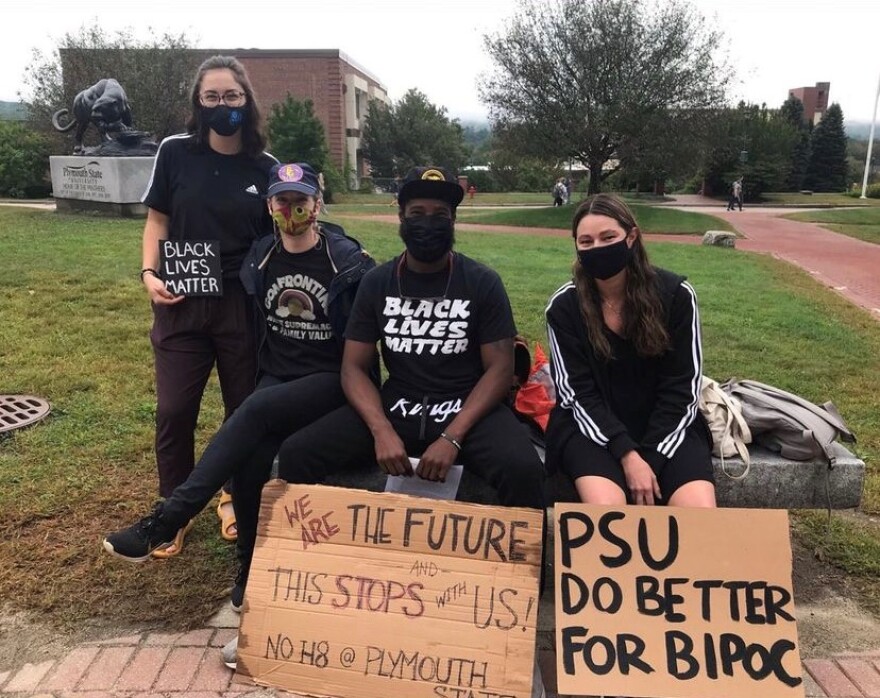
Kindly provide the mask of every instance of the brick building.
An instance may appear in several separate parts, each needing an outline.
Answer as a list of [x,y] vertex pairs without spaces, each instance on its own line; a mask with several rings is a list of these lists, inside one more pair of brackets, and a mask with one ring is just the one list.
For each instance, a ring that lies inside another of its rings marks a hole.
[[338,49],[314,50],[291,49],[287,50],[238,50],[226,49],[208,52],[212,54],[234,55],[245,66],[264,114],[268,116],[272,105],[283,101],[288,94],[299,100],[312,99],[315,113],[324,126],[331,157],[342,172],[346,164],[357,178],[369,173],[360,148],[361,137],[369,101],[377,99],[385,103],[389,102],[385,86],[372,74]]
[[[361,137],[369,102],[376,99],[388,104],[387,90],[379,79],[338,49],[192,49],[187,52],[185,74],[194,76],[196,67],[206,58],[213,55],[235,56],[245,66],[254,88],[263,117],[269,116],[273,104],[284,101],[288,93],[297,100],[312,100],[315,114],[323,124],[331,158],[341,172],[348,170],[353,176],[352,185],[357,186],[360,177],[368,174],[368,164],[361,153]],[[170,55],[157,54],[151,49],[61,49],[66,104],[70,104],[78,91],[104,77],[120,78],[133,106],[135,125],[140,125],[138,105],[157,101],[157,95],[171,91],[170,87],[159,82],[147,85],[125,79],[125,70],[117,73],[125,62],[123,54],[154,52],[148,58],[155,67],[154,73],[165,73],[163,59],[173,60]],[[150,124],[147,129],[162,136],[182,131],[186,113],[166,113],[166,125]]]
[[806,87],[794,88],[789,90],[789,97],[795,97],[801,101],[804,107],[804,119],[815,125],[819,122],[827,109],[829,104],[830,82],[821,82],[812,87]]

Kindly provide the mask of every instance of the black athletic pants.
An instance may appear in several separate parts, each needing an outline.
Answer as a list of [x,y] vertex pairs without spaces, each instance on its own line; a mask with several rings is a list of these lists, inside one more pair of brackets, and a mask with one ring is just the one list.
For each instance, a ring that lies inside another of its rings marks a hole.
[[253,554],[262,488],[270,476],[272,464],[280,446],[287,437],[346,403],[337,373],[317,373],[287,383],[268,375],[263,377],[257,389],[221,427],[209,444],[187,480],[175,489],[163,504],[162,519],[175,527],[181,527],[205,507],[222,484],[232,477],[234,506],[238,531],[237,549],[240,561],[247,567]]
[[[544,483],[543,465],[530,441],[527,431],[506,405],[499,405],[476,424],[464,438],[461,452],[455,461],[496,488],[501,504],[543,509],[545,505],[543,493]],[[352,407],[345,405],[305,428],[299,430],[284,442],[279,451],[279,476],[291,483],[318,484],[331,473],[361,468],[377,468],[373,438],[367,426]],[[420,401],[403,397],[386,387],[381,391],[385,412],[411,457],[418,457],[436,439],[455,415],[454,400],[429,402],[423,407]]]

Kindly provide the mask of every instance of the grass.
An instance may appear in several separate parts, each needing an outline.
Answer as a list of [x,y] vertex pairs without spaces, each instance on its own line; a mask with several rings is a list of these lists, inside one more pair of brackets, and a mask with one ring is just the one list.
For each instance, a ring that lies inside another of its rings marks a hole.
[[824,193],[802,194],[798,192],[769,192],[761,195],[762,202],[768,204],[799,206],[823,206],[827,207],[854,206],[876,207],[880,205],[880,199],[861,199],[838,193]]
[[[210,511],[200,517],[181,558],[129,566],[100,551],[101,536],[144,515],[155,497],[156,479],[152,450],[154,405],[152,358],[149,342],[150,311],[136,274],[140,264],[140,222],[57,215],[50,212],[0,208],[0,371],[3,393],[35,393],[51,400],[54,413],[44,423],[6,436],[0,443],[0,598],[64,627],[99,616],[119,623],[169,623],[177,627],[199,624],[225,595],[233,569],[233,548],[219,539],[217,518]],[[701,298],[707,374],[719,379],[733,375],[758,379],[795,391],[818,402],[833,398],[860,439],[859,453],[870,466],[863,511],[880,514],[880,425],[876,418],[876,396],[880,391],[880,324],[814,282],[809,276],[784,263],[735,250],[659,243],[649,246],[655,263],[687,273]],[[507,285],[520,331],[531,340],[544,342],[543,309],[550,294],[567,279],[573,249],[566,238],[460,232],[458,249],[497,268]],[[835,517],[833,538],[826,538],[822,516],[798,515],[798,532],[813,548],[821,547],[827,559],[849,571],[880,610],[880,583],[873,573],[880,564],[877,532]],[[353,219],[345,225],[381,261],[400,251],[396,225]],[[217,386],[212,383],[200,418],[199,451],[222,419]]]
[[828,211],[812,211],[788,214],[784,217],[794,220],[805,221],[817,223],[833,231],[876,244],[880,244],[880,208],[865,208]]
[[[631,204],[631,208],[643,232],[652,233],[701,235],[711,229],[733,231],[733,227],[723,220],[706,214],[640,204]],[[565,206],[528,209],[488,210],[480,211],[460,207],[457,219],[462,222],[499,225],[569,229],[575,208],[574,204]]]

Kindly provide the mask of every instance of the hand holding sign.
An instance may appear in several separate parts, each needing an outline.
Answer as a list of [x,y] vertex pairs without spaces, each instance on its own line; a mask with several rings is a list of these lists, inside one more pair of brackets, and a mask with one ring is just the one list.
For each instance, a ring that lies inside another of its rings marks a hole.
[[143,274],[143,281],[148,293],[151,303],[158,305],[172,305],[184,300],[184,295],[176,296],[167,289],[163,280],[152,274]]

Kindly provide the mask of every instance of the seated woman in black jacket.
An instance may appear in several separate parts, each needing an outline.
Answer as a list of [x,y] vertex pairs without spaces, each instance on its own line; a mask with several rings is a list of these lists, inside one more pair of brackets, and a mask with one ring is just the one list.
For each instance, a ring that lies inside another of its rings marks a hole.
[[715,507],[715,494],[711,456],[711,437],[698,408],[702,368],[702,354],[698,305],[693,288],[680,276],[650,265],[633,213],[621,200],[601,193],[584,201],[575,212],[572,229],[577,257],[573,267],[574,279],[556,291],[547,305],[546,316],[557,402],[547,428],[548,466],[560,468],[572,477],[583,502],[616,506],[628,503],[700,507]]

